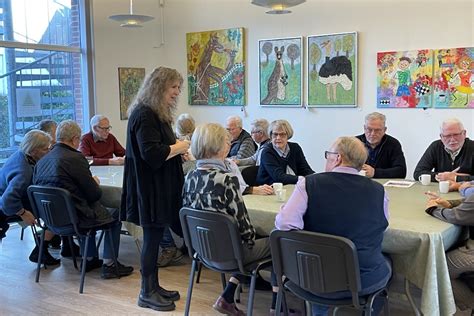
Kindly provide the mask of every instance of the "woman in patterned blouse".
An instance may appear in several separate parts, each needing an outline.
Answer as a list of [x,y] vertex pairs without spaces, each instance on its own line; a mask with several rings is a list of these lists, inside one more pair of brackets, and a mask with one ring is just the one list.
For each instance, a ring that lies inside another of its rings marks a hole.
[[[226,130],[220,124],[208,123],[197,127],[192,137],[191,151],[197,160],[196,169],[187,173],[183,190],[183,206],[209,211],[227,213],[236,219],[243,243],[244,263],[251,262],[263,258],[271,256],[268,238],[255,239],[255,230],[250,221],[239,187],[239,182],[237,178],[231,175],[224,161],[230,148],[230,138]],[[212,307],[220,313],[231,315],[246,315],[237,308],[234,301],[234,294],[241,276],[235,273],[230,279],[224,291]]]

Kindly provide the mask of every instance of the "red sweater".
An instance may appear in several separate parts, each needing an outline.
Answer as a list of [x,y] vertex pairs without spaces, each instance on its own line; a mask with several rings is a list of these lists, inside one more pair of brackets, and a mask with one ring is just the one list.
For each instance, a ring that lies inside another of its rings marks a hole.
[[125,150],[113,135],[109,134],[107,139],[104,141],[94,141],[94,138],[92,132],[83,135],[80,143],[79,150],[86,156],[93,156],[93,165],[109,165],[109,159],[113,158],[114,154],[118,157],[123,157],[125,154]]

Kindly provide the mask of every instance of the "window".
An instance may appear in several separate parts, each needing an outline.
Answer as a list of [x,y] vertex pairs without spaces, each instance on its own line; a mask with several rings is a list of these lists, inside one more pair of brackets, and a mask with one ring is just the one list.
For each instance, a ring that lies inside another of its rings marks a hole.
[[74,119],[82,126],[88,121],[89,109],[92,105],[90,99],[91,94],[87,88],[91,66],[87,56],[90,29],[85,22],[89,17],[89,1],[71,0],[1,0],[0,5],[0,164],[16,150],[25,133],[37,127],[41,119],[52,119],[59,122],[65,119]]

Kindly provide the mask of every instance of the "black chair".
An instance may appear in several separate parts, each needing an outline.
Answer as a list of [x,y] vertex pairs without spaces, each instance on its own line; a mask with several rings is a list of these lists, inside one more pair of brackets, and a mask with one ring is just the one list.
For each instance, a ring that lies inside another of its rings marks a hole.
[[241,172],[243,178],[246,184],[250,186],[257,186],[256,180],[259,168],[259,166],[250,166],[242,169]]
[[[61,188],[30,185],[27,190],[33,213],[38,220],[40,227],[43,228],[40,241],[40,249],[43,248],[46,225],[49,230],[58,235],[70,237],[70,243],[72,246],[72,236],[76,236],[80,238],[85,238],[85,245],[88,244],[90,237],[95,235],[98,230],[110,230],[109,224],[103,224],[85,229],[81,229],[78,224],[78,219],[75,207],[72,201],[70,193],[66,190]],[[79,292],[83,293],[86,265],[88,247],[86,246],[82,251],[82,264],[80,285]],[[35,282],[39,282],[39,278],[43,251],[40,251]],[[109,238],[112,254],[115,262],[116,274],[119,276],[118,266],[114,250],[112,238]],[[75,261],[74,251],[71,249],[75,267],[77,268]]]
[[[335,307],[334,316],[339,307],[348,306],[362,311],[367,315],[371,315],[373,301],[379,295],[384,298],[384,315],[388,315],[388,290],[384,288],[365,296],[359,295],[361,285],[358,256],[356,248],[352,241],[346,238],[326,234],[304,231],[280,231],[276,230],[271,233],[270,238],[273,266],[279,286],[276,309],[279,310],[284,293],[283,287],[307,302]],[[349,291],[352,297],[342,299],[331,299],[318,296],[319,295],[338,291]],[[283,283],[282,276],[287,277]]]
[[[229,215],[217,212],[199,210],[185,207],[180,210],[180,219],[183,230],[184,239],[188,248],[188,252],[193,261],[191,269],[185,311],[185,315],[189,315],[192,292],[197,265],[201,263],[208,268],[221,274],[228,273],[237,273],[251,277],[247,310],[247,315],[252,316],[255,285],[258,271],[264,268],[271,266],[271,258],[269,257],[244,265],[243,258],[242,242],[235,219]],[[225,279],[223,279],[223,284],[225,287]]]

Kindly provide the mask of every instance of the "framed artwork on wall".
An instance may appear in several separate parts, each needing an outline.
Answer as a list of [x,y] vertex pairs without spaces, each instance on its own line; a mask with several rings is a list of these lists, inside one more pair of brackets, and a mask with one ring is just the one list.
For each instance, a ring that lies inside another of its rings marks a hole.
[[201,32],[187,33],[186,38],[187,60],[188,102],[191,105],[217,105],[244,106],[246,102],[245,79],[245,54],[244,45],[245,41],[243,28],[231,28],[227,29]]
[[145,68],[140,68],[118,67],[119,86],[120,108],[120,119],[124,120],[128,119],[127,111],[129,106],[132,102],[136,95],[145,77]]
[[302,60],[303,56],[302,37],[291,37],[287,38],[280,38],[259,40],[259,95],[260,105],[265,106],[276,106],[289,107],[302,105]]
[[307,99],[308,107],[357,107],[357,32],[351,32],[347,33],[343,33],[307,36],[307,50],[308,48],[306,73],[307,79]]
[[464,48],[440,49],[434,50],[433,59],[434,67],[433,88],[434,86],[433,97],[434,108],[474,108],[474,47]]
[[432,107],[433,59],[433,51],[428,49],[423,49],[419,50],[394,52],[381,52],[377,53],[377,108],[428,108]]

